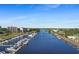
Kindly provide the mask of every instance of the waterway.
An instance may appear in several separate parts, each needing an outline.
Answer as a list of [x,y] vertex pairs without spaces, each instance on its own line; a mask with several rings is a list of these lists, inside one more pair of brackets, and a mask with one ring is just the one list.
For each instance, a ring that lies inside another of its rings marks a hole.
[[55,36],[47,32],[39,32],[29,43],[28,45],[23,46],[20,50],[15,53],[18,54],[78,54],[79,52],[77,49],[78,48],[75,48],[70,44],[64,41],[59,39]]

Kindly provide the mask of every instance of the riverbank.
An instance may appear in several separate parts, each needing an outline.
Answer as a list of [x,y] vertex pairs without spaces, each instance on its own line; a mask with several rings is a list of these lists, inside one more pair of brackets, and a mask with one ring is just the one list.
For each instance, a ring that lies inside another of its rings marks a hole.
[[60,35],[56,33],[53,34],[59,39],[63,40],[68,43],[77,48],[79,48],[79,41],[76,40],[78,39],[73,40]]
[[73,54],[74,52],[74,54],[78,53],[78,52],[75,47],[74,49],[73,46],[68,45],[70,44],[65,43],[57,38],[55,35],[51,35],[49,32],[38,32],[40,33],[36,33],[38,34],[32,39],[28,45],[24,45],[21,49],[16,52],[16,54]]

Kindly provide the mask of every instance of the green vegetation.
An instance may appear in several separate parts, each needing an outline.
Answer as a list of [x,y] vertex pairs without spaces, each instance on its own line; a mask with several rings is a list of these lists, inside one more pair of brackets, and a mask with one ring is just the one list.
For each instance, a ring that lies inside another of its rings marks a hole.
[[73,29],[61,29],[62,32],[63,30],[65,37],[72,35],[72,36],[78,34],[79,34],[79,29],[75,28]]
[[41,30],[39,29],[30,29],[30,32],[39,32]]
[[[9,31],[6,28],[0,28],[0,32],[1,34],[3,33],[9,33]],[[1,33],[1,32],[3,32]]]
[[4,40],[12,38],[22,34],[24,33],[8,33],[10,34],[6,33],[5,34],[1,34],[0,37],[1,40]]
[[[78,34],[79,34],[79,28],[63,28],[59,29],[54,29],[59,31],[55,33],[58,33],[60,35],[67,37],[68,36],[72,36]],[[52,30],[54,30],[53,28]]]
[[25,30],[23,33],[18,27],[18,31],[16,32],[12,32],[5,28],[0,28],[0,41],[1,41],[15,37],[23,34],[28,33],[39,32],[40,30],[35,28],[31,29],[28,31]]
[[23,34],[22,32],[12,32],[5,28],[0,28],[0,41],[1,41],[12,38],[17,36]]

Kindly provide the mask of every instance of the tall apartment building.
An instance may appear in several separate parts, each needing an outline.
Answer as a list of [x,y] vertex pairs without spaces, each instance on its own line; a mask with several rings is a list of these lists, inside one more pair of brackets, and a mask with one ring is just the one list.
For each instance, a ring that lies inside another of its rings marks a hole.
[[18,30],[18,28],[16,27],[8,27],[8,30],[12,32],[17,32]]

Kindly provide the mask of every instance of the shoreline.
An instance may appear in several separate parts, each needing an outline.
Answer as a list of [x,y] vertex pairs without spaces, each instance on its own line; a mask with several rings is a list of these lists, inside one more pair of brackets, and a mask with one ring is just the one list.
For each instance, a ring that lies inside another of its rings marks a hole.
[[58,39],[63,40],[68,43],[69,43],[73,46],[77,48],[79,48],[79,42],[76,43],[75,41],[76,39],[75,40],[69,39],[58,34],[57,33],[53,33]]

